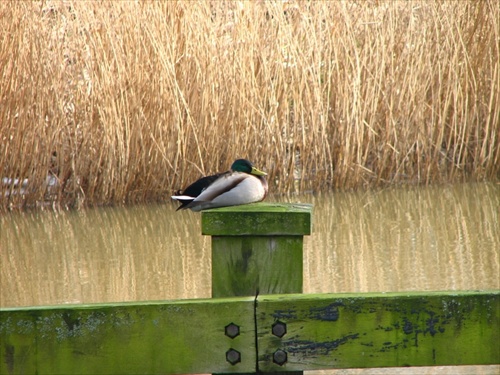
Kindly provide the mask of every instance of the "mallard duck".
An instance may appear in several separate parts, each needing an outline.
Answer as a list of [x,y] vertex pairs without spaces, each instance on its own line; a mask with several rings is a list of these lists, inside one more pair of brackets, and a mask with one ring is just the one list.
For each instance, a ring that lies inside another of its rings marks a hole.
[[262,201],[266,197],[268,189],[267,179],[265,179],[266,173],[254,167],[251,162],[245,159],[237,159],[232,165],[229,171],[201,178],[182,191],[178,191],[171,198],[182,203],[176,210],[189,208],[194,211],[199,211],[210,208],[239,205]]

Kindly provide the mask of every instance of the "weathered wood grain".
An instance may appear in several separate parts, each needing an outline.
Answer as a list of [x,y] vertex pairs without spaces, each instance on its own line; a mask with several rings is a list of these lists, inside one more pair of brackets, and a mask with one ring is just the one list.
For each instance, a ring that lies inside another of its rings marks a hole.
[[[470,292],[442,292],[378,293],[346,294],[261,296],[258,301],[257,312],[259,369],[263,371],[306,370],[333,368],[348,368],[486,364],[500,364],[500,291]],[[280,366],[273,361],[273,355],[278,349],[286,352],[287,362]],[[286,326],[286,333],[281,337],[272,334],[272,326],[278,322]]]
[[235,296],[254,296],[258,294],[289,293],[301,293],[303,285],[303,236],[311,233],[311,218],[312,206],[303,204],[258,203],[258,204],[221,208],[202,212],[202,233],[212,236],[212,294],[213,298]]
[[[0,374],[165,374],[221,372],[253,372],[256,365],[254,311],[254,298],[178,301],[97,305],[83,305],[13,309],[1,309],[0,314]],[[240,362],[233,365],[227,361],[226,354],[232,348],[240,353]],[[231,322],[239,327],[239,334],[233,338],[226,336],[225,329]]]

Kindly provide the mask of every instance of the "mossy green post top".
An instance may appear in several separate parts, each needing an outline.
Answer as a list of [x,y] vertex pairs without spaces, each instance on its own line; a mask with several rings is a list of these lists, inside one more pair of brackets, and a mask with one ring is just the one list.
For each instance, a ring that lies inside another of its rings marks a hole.
[[216,236],[237,236],[252,235],[256,236],[265,235],[311,235],[311,226],[312,204],[284,203],[256,203],[251,204],[213,209],[202,212],[202,234]]
[[202,212],[202,234],[212,236],[212,297],[251,296],[261,293],[265,294],[288,293],[303,293],[303,236],[311,234],[311,217],[312,205],[301,204],[265,203],[251,204],[212,209]]

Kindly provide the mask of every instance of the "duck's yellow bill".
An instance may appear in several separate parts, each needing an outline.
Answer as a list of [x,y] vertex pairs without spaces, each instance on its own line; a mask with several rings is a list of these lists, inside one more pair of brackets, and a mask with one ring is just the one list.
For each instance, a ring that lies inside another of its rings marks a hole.
[[261,176],[266,176],[267,174],[267,173],[260,170],[254,167],[252,167],[252,169],[251,174]]

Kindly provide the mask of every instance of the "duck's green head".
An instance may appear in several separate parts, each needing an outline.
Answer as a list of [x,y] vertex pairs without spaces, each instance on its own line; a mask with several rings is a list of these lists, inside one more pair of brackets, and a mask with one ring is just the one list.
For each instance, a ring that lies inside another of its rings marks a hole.
[[238,160],[234,161],[231,167],[231,170],[234,171],[238,172],[242,172],[259,176],[264,176],[268,174],[262,171],[261,171],[253,166],[251,162],[245,159],[236,159]]

